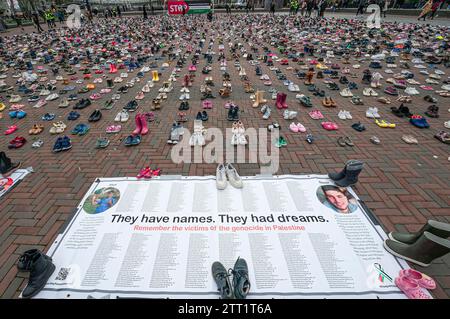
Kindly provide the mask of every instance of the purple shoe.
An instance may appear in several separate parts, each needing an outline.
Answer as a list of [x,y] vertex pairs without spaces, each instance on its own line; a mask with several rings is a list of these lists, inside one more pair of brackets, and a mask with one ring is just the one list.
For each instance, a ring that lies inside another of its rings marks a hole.
[[385,88],[384,92],[387,94],[395,96],[398,96],[398,91],[395,87],[389,86]]

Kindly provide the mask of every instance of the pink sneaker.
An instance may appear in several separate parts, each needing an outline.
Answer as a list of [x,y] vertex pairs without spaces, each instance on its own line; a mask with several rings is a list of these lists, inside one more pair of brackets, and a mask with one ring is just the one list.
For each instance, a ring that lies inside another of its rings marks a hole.
[[5,135],[9,135],[15,132],[16,130],[17,132],[18,127],[15,125],[10,126],[5,132]]
[[90,98],[92,100],[97,100],[101,98],[101,95],[97,93],[95,93],[91,95]]
[[138,175],[137,176],[138,179],[146,177],[144,178],[151,178],[152,170],[148,167],[144,167],[146,168],[141,169]]
[[298,129],[298,131],[303,133],[306,132],[306,128],[301,123],[297,123],[297,125],[296,125]]
[[289,127],[289,128],[292,132],[297,133],[299,132],[299,129],[295,123],[291,123]]
[[422,273],[413,269],[408,269],[404,270],[401,270],[399,274],[400,277],[406,277],[411,280],[418,284],[420,287],[431,290],[436,288],[436,284],[434,280],[430,277],[425,274]]
[[426,294],[425,293],[422,288],[419,287],[419,285],[407,277],[399,277],[395,278],[395,283],[400,290],[402,290],[409,299],[431,299],[431,297]]

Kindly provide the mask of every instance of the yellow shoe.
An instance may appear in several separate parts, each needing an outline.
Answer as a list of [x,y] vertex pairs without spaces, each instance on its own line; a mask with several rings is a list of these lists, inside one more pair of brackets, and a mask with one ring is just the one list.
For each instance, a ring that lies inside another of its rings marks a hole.
[[386,128],[388,127],[388,125],[384,120],[380,120],[376,119],[375,122],[379,127]]
[[317,70],[318,69],[324,70],[329,68],[325,65],[321,63],[318,63],[316,66]]
[[396,124],[395,123],[391,123],[387,122],[384,120],[382,120],[382,124],[383,123],[388,126],[385,127],[394,128],[396,127]]
[[0,112],[4,110],[6,108],[5,104],[0,102]]
[[152,71],[152,81],[154,82],[158,82],[159,80],[158,71]]

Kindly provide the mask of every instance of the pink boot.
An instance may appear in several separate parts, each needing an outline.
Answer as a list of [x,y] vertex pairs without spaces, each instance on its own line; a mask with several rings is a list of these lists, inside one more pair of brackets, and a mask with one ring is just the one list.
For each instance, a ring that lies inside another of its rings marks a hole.
[[278,94],[277,92],[276,106],[278,109],[282,109],[283,107],[282,103],[283,95],[283,94],[279,92]]
[[287,96],[285,93],[282,93],[282,98],[281,103],[283,108],[287,109],[288,107],[286,102]]
[[134,135],[136,135],[141,134],[142,128],[141,114],[136,114],[135,118],[136,128],[132,133]]
[[148,127],[146,117],[143,113],[141,116],[140,114],[141,130],[141,135],[143,135],[147,134],[149,130],[148,131]]
[[110,68],[109,72],[112,73],[117,73],[117,68],[115,64],[110,64]]

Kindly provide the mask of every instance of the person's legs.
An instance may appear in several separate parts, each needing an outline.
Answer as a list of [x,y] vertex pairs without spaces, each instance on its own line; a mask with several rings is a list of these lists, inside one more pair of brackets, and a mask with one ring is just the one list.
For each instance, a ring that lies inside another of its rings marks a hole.
[[432,20],[433,20],[435,15],[437,11],[438,10],[433,10],[431,13],[430,18]]

